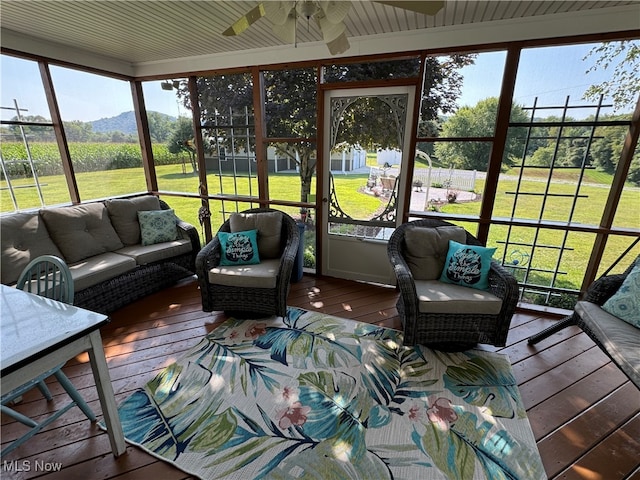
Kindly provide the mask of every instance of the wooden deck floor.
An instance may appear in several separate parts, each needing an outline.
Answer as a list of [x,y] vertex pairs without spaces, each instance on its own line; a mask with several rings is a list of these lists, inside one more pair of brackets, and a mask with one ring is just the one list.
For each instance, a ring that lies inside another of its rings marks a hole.
[[[565,330],[532,347],[526,344],[527,337],[551,324],[556,319],[529,313],[518,313],[513,319],[507,347],[502,349],[488,348],[507,354],[510,358],[548,476],[553,479],[640,480],[640,392],[576,326]],[[102,334],[117,401],[124,399],[133,389],[140,387],[161,369],[173,361],[225,318],[222,314],[202,313],[196,281],[189,280],[116,312]],[[111,453],[107,435],[84,417],[78,409],[72,409],[48,428],[1,460],[0,473],[2,479],[38,478],[71,480],[76,479],[186,479],[191,477],[133,446],[128,446],[126,454],[115,460]],[[333,279],[307,276],[292,286],[289,305],[394,328],[400,327],[395,305],[397,294],[395,289]],[[69,361],[64,370],[98,415],[100,408],[87,357],[83,356]],[[54,401],[47,403],[36,390],[28,393],[19,409],[31,417],[43,415],[61,405],[65,398],[58,383],[51,383]],[[2,416],[1,440],[3,445],[16,437],[23,427]],[[42,471],[46,468],[61,470],[53,472]]]

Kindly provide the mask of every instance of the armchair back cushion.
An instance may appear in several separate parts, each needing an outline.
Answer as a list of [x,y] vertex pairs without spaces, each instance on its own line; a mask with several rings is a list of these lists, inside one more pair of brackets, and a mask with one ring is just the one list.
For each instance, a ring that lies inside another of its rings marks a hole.
[[62,252],[67,263],[71,264],[92,256],[122,248],[123,244],[111,223],[106,206],[102,203],[91,203],[67,207],[42,209],[40,213],[51,236]]
[[282,214],[277,211],[275,212],[243,213],[235,213],[230,216],[229,225],[232,233],[251,230],[258,230],[257,239],[259,255],[260,259],[270,259],[279,258],[282,253],[281,237],[282,223]]
[[59,257],[63,256],[51,238],[43,221],[37,212],[33,213],[16,213],[2,217],[1,246],[1,257],[2,261],[0,266],[1,282],[8,285],[16,283],[20,274],[30,261],[37,257],[44,255],[53,255]]
[[437,280],[440,276],[445,264],[449,247],[449,240],[453,240],[464,244],[466,237],[466,233],[463,228],[456,226],[441,226],[436,228],[422,227],[415,227],[407,228],[405,235],[405,241],[406,251],[405,258],[409,268],[415,280]]
[[159,200],[156,196],[148,195],[129,199],[112,199],[105,202],[114,228],[125,246],[137,245],[141,243],[141,232],[137,212],[142,211],[161,210]]

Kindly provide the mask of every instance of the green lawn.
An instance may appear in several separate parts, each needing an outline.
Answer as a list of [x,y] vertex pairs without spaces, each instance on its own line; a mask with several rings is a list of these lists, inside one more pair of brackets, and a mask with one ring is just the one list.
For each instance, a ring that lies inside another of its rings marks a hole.
[[[565,244],[568,248],[560,263],[560,272],[567,272],[558,276],[555,284],[578,288],[595,238],[594,234],[574,233],[566,235],[559,230],[512,227],[511,241],[554,246]],[[147,190],[142,168],[133,168],[100,172],[80,173],[76,175],[81,198],[85,201]],[[367,218],[384,208],[388,199],[362,193],[368,175],[336,175],[334,179],[340,207],[353,218]],[[612,176],[589,169],[579,194],[587,197],[578,199],[572,221],[592,225],[598,224],[604,208]],[[192,194],[198,191],[198,176],[190,172],[183,173],[181,164],[156,167],[160,190]],[[628,186],[624,191],[616,213],[614,225],[635,228],[640,228],[640,188]],[[255,179],[225,177],[209,174],[209,190],[211,194],[219,193],[258,196],[258,187]],[[279,200],[297,201],[301,198],[298,174],[274,174],[269,177],[270,198]],[[494,211],[494,217],[511,217],[515,196],[505,193],[516,189],[518,179],[508,171],[498,185]],[[70,201],[64,175],[39,177],[46,205],[66,204]],[[174,208],[178,216],[191,224],[198,226],[199,199],[167,197],[166,201]],[[569,219],[572,199],[563,197],[551,197],[544,206],[543,219],[564,222]],[[19,208],[23,209],[40,207],[36,188],[15,188],[33,183],[32,178],[13,180]],[[543,203],[541,196],[519,196],[514,217],[537,219]],[[575,172],[563,171],[556,174],[550,192],[573,195],[575,191]],[[211,206],[213,231],[222,221],[224,211],[242,210],[250,205],[227,201],[212,201]],[[554,269],[559,250],[538,248],[531,264],[540,269]],[[602,264],[607,267],[630,242],[629,237],[610,237]],[[544,191],[547,171],[532,168],[526,172],[525,191]],[[445,213],[478,215],[481,202],[445,204],[441,208]],[[498,242],[506,238],[508,227],[495,225],[491,228],[489,244],[497,247],[496,258],[502,258],[504,245]],[[8,189],[3,188],[0,197],[1,212],[14,211]],[[529,250],[525,247],[511,247],[506,254],[506,262],[516,259],[522,261],[522,254]],[[541,284],[547,284],[553,279],[551,274],[539,272],[534,275]],[[299,214],[297,207],[282,208],[296,218]],[[479,180],[475,191],[483,192],[484,180]],[[469,223],[468,228],[475,232],[475,226]],[[6,181],[0,185],[6,188]]]

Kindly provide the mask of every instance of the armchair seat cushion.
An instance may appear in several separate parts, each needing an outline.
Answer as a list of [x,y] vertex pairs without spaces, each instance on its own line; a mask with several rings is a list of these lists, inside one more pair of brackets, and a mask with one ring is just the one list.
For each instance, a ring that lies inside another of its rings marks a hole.
[[192,251],[191,241],[188,239],[179,239],[174,241],[155,244],[145,246],[139,245],[125,247],[116,251],[116,253],[133,258],[138,265],[146,265],[188,253]]
[[421,313],[477,314],[484,314],[495,315],[499,313],[502,307],[502,299],[487,291],[441,282],[437,280],[416,280],[415,285],[418,298],[418,308]]
[[640,386],[640,331],[634,326],[607,312],[595,303],[584,301],[578,301],[575,307],[575,313],[580,317],[579,326],[588,333],[590,337],[595,338],[605,351],[622,369],[636,385]]
[[214,284],[237,287],[256,288],[276,288],[277,275],[280,268],[280,259],[267,259],[258,264],[250,265],[222,266],[218,266],[209,270],[208,275],[208,279],[210,283]]

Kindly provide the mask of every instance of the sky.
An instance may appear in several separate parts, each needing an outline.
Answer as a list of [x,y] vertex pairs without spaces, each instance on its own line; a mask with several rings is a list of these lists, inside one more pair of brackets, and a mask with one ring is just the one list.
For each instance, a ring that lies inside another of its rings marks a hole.
[[[563,105],[568,94],[573,103],[587,104],[581,97],[589,85],[609,79],[611,70],[585,73],[594,60],[582,61],[583,57],[589,52],[591,45],[579,45],[530,49],[522,51],[517,79],[515,96],[516,102],[522,105],[530,105],[537,96],[539,105]],[[90,121],[116,116],[120,113],[133,110],[129,83],[65,68],[52,66],[51,71],[62,116],[65,121],[77,120]],[[1,118],[5,120],[15,116],[14,99],[18,99],[19,107],[28,109],[22,115],[40,115],[50,118],[36,63],[2,55],[0,65]],[[502,52],[480,53],[474,65],[462,69],[464,84],[459,106],[473,106],[480,100],[492,96],[498,96],[506,53]],[[179,105],[173,91],[162,90],[159,82],[144,83],[144,95],[147,110],[165,113],[174,117],[188,113]],[[572,111],[573,117],[585,116],[594,113],[592,109],[588,111]]]

